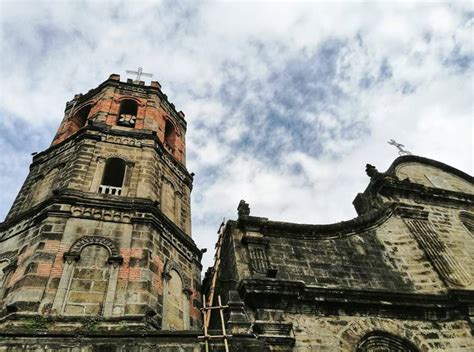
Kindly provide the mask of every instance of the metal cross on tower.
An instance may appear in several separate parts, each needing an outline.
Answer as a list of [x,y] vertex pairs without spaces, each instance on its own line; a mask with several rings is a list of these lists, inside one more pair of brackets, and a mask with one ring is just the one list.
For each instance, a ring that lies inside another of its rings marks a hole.
[[404,149],[405,146],[404,145],[397,142],[393,139],[392,139],[388,141],[388,144],[395,146],[398,150],[398,153],[400,156],[405,155],[411,155],[412,153]]
[[154,75],[150,73],[147,73],[143,72],[143,68],[142,67],[138,67],[137,71],[127,70],[126,71],[127,74],[135,74],[137,75],[136,80],[137,81],[139,82],[142,76],[151,77]]

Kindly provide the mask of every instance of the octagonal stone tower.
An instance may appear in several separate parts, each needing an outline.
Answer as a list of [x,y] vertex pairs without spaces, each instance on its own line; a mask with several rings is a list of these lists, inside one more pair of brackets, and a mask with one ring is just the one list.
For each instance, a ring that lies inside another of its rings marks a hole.
[[66,106],[64,117],[50,147],[33,158],[29,174],[4,222],[0,224],[0,294],[1,324],[27,324],[36,316],[51,325],[79,328],[91,319],[109,328],[128,326],[152,326],[156,329],[171,330],[194,330],[200,327],[200,292],[201,253],[191,238],[190,194],[193,178],[185,166],[185,143],[186,123],[183,112],[178,112],[162,91],[158,82],[153,82],[148,86],[141,81],[120,82],[120,75],[112,74],[109,79],[85,94],[76,95]]

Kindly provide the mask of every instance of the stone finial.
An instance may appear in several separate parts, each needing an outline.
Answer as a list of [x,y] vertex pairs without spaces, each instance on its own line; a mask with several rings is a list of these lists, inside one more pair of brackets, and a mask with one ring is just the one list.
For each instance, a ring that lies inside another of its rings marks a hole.
[[377,169],[376,167],[370,164],[366,164],[366,168],[365,170],[367,175],[372,179],[373,179],[381,175],[381,174]]
[[161,84],[157,81],[151,81],[150,84],[150,86],[156,88],[160,89],[161,88]]
[[250,214],[250,209],[249,204],[244,201],[246,200],[241,200],[239,203],[237,210],[238,210],[238,216],[239,218],[243,216],[249,216]]
[[109,77],[110,80],[113,80],[120,81],[120,75],[118,74],[111,74]]

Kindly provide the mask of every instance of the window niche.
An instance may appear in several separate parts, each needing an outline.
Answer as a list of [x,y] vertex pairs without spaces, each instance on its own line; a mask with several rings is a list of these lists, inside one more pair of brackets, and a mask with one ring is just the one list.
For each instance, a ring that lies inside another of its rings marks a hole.
[[172,124],[170,120],[166,120],[165,126],[164,141],[164,145],[167,150],[171,153],[173,153],[175,149],[176,139],[177,134],[175,126]]
[[64,253],[65,264],[53,304],[53,311],[58,315],[81,316],[103,316],[108,317],[112,316],[114,299],[117,285],[119,265],[123,262],[123,258],[119,255],[118,249],[112,241],[106,238],[98,236],[84,236],[75,242],[68,252]]
[[189,329],[189,323],[190,319],[189,314],[189,302],[191,294],[191,290],[185,286],[181,271],[176,263],[172,261],[168,261],[163,272],[163,299],[162,322],[162,330],[184,330]]
[[134,127],[135,125],[136,120],[138,111],[138,103],[135,101],[130,99],[126,99],[121,102],[119,112],[117,124],[122,126],[129,127]]
[[99,193],[105,194],[116,195],[122,195],[122,191],[125,175],[126,167],[126,163],[123,159],[114,157],[106,160],[102,177],[102,180],[99,187]]
[[85,126],[86,123],[90,113],[92,107],[92,103],[81,108],[75,112],[69,120],[69,129],[68,127],[69,134],[75,133],[76,132],[80,129]]

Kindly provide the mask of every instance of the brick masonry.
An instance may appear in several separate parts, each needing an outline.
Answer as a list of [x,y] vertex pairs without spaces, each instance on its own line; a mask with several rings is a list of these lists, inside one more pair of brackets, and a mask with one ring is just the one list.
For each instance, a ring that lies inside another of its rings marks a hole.
[[[5,221],[0,224],[0,264],[2,269],[0,307],[0,331],[31,329],[31,325],[53,332],[97,329],[157,331],[165,328],[171,330],[197,330],[201,328],[200,297],[201,254],[191,237],[190,195],[192,187],[192,177],[185,168],[185,141],[186,124],[183,112],[177,112],[155,82],[150,85],[120,82],[118,76],[112,75],[110,79],[84,95],[78,95],[66,105],[65,116],[50,147],[33,158],[29,173]],[[100,189],[106,163],[111,158],[119,158],[124,161],[125,169],[120,195],[104,194]],[[135,100],[139,105],[135,125],[128,127],[118,125],[118,112],[123,99]],[[170,121],[175,128],[174,145],[170,146],[164,135],[166,121]],[[83,125],[78,124],[77,114],[86,105],[92,106]],[[166,299],[182,314],[177,318],[167,313]]]

